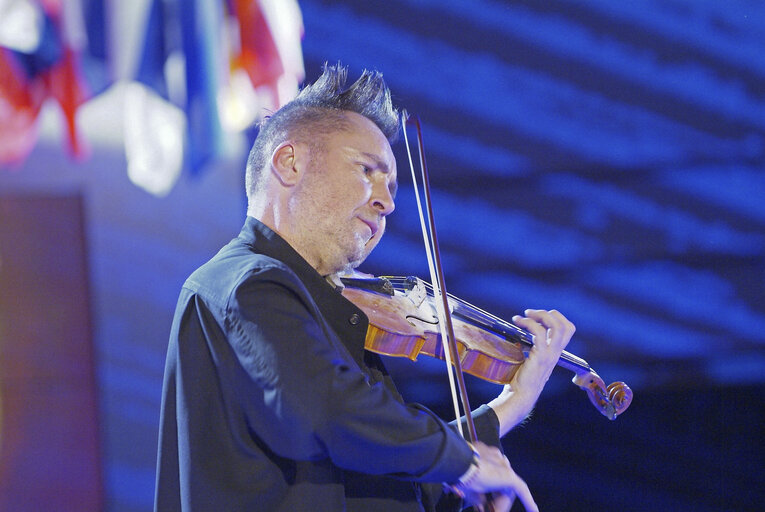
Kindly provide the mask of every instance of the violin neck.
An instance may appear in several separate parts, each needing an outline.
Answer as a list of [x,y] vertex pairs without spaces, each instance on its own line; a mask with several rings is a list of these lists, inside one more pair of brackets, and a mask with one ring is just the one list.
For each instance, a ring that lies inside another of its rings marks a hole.
[[[506,339],[512,342],[519,342],[525,347],[524,354],[528,356],[528,350],[534,345],[532,334],[502,319],[471,306],[467,306],[461,302],[454,304],[453,315]],[[588,373],[593,371],[589,364],[584,359],[563,350],[557,364],[577,374]]]

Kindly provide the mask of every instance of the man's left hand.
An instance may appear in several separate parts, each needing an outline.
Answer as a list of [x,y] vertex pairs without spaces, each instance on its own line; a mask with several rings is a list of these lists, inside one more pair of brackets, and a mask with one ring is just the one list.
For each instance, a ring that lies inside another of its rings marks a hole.
[[518,369],[509,384],[496,399],[489,403],[499,418],[500,426],[500,435],[504,435],[512,428],[523,420],[532,410],[562,352],[575,332],[575,326],[557,310],[537,310],[527,309],[524,316],[516,315],[513,319],[513,323],[533,335],[534,344],[529,351],[528,356]]

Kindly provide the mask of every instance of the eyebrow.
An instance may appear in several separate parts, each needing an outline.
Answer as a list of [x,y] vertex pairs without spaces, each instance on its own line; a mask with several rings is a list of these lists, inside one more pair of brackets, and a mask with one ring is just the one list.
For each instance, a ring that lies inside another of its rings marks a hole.
[[[370,153],[365,152],[361,152],[362,155],[371,160],[375,163],[375,165],[385,173],[390,174],[391,170],[377,155]],[[395,199],[398,188],[397,180],[394,179],[389,185],[389,190],[393,199]]]

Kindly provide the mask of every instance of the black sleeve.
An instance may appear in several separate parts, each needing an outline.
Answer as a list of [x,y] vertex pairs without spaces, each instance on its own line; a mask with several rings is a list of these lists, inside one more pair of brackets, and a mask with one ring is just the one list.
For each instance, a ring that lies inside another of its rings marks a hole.
[[[499,421],[493,409],[487,405],[483,405],[472,412],[476,433],[478,440],[488,445],[494,446],[502,450],[499,433]],[[455,495],[444,491],[443,485],[427,484],[422,486],[423,494],[423,504],[427,510],[435,510],[439,512],[455,512],[461,510],[463,503],[461,499]],[[468,432],[464,416],[461,421],[464,432]],[[449,424],[456,430],[456,419]]]
[[315,311],[301,294],[295,276],[281,268],[263,268],[242,282],[228,300],[225,316],[226,335],[239,363],[252,383],[239,406],[256,436],[280,456],[292,459],[316,459],[329,457],[337,467],[370,474],[387,474],[428,482],[455,481],[468,467],[473,456],[468,446],[453,429],[426,409],[402,404],[381,384],[371,384],[358,366],[341,355],[331,342]]

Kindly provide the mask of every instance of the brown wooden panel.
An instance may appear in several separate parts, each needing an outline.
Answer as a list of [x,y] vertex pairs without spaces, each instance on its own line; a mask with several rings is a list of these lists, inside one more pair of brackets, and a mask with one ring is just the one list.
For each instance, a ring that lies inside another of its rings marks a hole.
[[87,260],[82,199],[78,196],[26,197],[0,196],[0,510],[26,511],[30,510],[97,511],[103,507],[99,449],[99,434],[89,302]]

